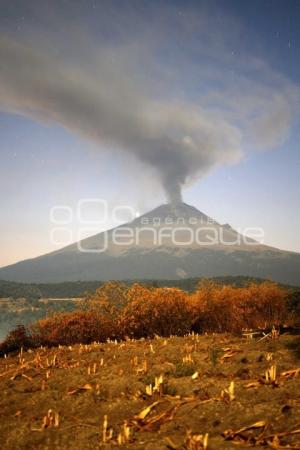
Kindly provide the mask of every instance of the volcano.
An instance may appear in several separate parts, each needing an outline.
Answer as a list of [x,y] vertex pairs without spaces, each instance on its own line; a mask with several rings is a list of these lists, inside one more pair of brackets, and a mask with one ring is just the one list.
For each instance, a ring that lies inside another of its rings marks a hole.
[[298,285],[300,281],[300,254],[281,250],[264,245],[253,239],[237,232],[228,224],[222,225],[192,206],[181,202],[162,205],[126,224],[98,234],[48,254],[14,264],[0,269],[0,279],[24,282],[42,282],[126,280],[173,279],[196,277],[235,276],[240,275],[272,279],[279,282]]

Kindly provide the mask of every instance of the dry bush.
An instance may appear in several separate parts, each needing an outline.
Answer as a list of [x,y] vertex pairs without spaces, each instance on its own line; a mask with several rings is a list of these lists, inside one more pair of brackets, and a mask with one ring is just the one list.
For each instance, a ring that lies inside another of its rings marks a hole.
[[193,294],[189,294],[177,288],[156,288],[135,284],[129,287],[121,283],[110,283],[105,284],[92,295],[88,297],[83,309],[67,313],[58,313],[51,317],[40,320],[31,327],[29,332],[23,327],[19,327],[8,335],[0,350],[4,348],[9,352],[22,347],[41,345],[52,346],[80,343],[87,344],[97,340],[103,342],[110,338],[116,338],[121,339],[127,336],[135,338],[177,335],[183,335],[191,331],[202,332],[228,332],[239,333],[244,329],[269,328],[283,324],[286,318],[287,291],[283,289],[274,283],[251,284],[247,287],[239,288],[232,286],[224,286],[210,282],[201,283]]
[[286,302],[287,292],[283,289],[274,283],[268,282],[260,284],[250,284],[248,287],[238,288],[231,286],[222,286],[211,283],[201,284],[198,288],[191,296],[191,302],[195,319],[193,327],[194,330],[200,332],[206,331],[211,332],[240,332],[244,329],[263,328],[271,328],[273,325],[278,326],[283,323],[286,317]]
[[248,293],[248,307],[249,313],[248,317],[254,322],[252,327],[263,328],[270,328],[274,325],[279,326],[284,323],[287,316],[287,298],[288,292],[275,283],[269,282],[265,282],[259,285],[254,283],[250,284],[247,289]]
[[240,328],[239,324],[236,321],[236,304],[234,299],[236,296],[236,289],[231,286],[222,286],[211,283],[206,283],[200,285],[193,295],[191,295],[191,302],[193,309],[194,319],[193,330],[199,332],[213,332],[236,331]]
[[137,338],[146,337],[153,337],[154,335],[167,336],[174,334],[183,335],[190,331],[193,320],[187,294],[179,289],[173,288],[160,288],[154,289],[138,285],[134,285],[132,289],[128,293],[128,303],[121,313],[118,320],[118,324],[121,334]]
[[86,304],[88,308],[102,308],[103,312],[108,313],[115,313],[115,308],[119,308],[124,307],[128,300],[127,294],[129,289],[128,285],[121,282],[112,281],[108,281],[101,286],[93,293],[87,296],[86,300]]
[[51,346],[60,345],[69,345],[77,343],[87,344],[96,341],[105,342],[109,337],[111,338],[115,337],[115,326],[112,320],[98,311],[93,309],[86,311],[76,311],[68,313],[58,313],[53,316],[52,317],[40,320],[31,327],[32,335],[35,341],[41,345]]
[[4,355],[12,352],[17,351],[21,348],[25,349],[29,348],[33,345],[32,338],[28,333],[27,329],[23,325],[19,325],[8,334],[6,338],[0,345],[0,356],[4,356]]

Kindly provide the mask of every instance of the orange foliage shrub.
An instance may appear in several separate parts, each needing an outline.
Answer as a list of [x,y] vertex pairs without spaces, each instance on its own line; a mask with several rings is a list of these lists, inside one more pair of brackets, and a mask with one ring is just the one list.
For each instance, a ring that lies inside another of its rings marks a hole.
[[115,308],[119,308],[124,306],[127,302],[127,293],[129,289],[128,285],[120,282],[109,281],[105,283],[101,286],[93,293],[87,296],[87,306],[90,308],[103,308],[106,312],[111,312]]
[[191,295],[191,302],[193,309],[194,321],[193,330],[199,332],[223,332],[228,331],[235,332],[241,329],[241,322],[238,314],[237,295],[237,289],[231,286],[220,286],[210,283],[200,286],[195,293]]
[[39,321],[31,327],[30,333],[23,327],[11,332],[6,341],[5,348],[15,349],[28,344],[54,346],[59,344],[68,345],[79,343],[87,344],[96,341],[105,341],[109,338],[116,338],[121,339],[127,336],[135,338],[176,335],[183,335],[191,331],[202,332],[230,332],[239,333],[244,329],[269,328],[283,324],[286,318],[286,299],[288,292],[273,283],[251,284],[247,287],[239,288],[229,285],[224,286],[210,282],[202,282],[193,294],[189,294],[177,288],[153,288],[137,284],[129,287],[121,283],[105,283],[105,284],[92,295],[88,297],[84,309],[66,313],[58,313],[53,316]]
[[40,320],[35,324],[31,328],[33,338],[39,345],[54,346],[59,344],[68,345],[79,343],[87,344],[96,341],[105,342],[109,337],[111,338],[115,337],[115,325],[111,319],[95,310],[91,310],[87,311],[76,311],[68,313],[58,313],[53,316],[52,317]]
[[269,328],[274,325],[279,326],[283,324],[287,316],[286,299],[287,301],[287,291],[276,284],[271,282],[265,282],[259,285],[254,283],[250,284],[246,290],[246,299],[238,306],[243,315],[243,323],[249,327],[247,328]]
[[198,288],[191,296],[191,302],[195,319],[193,328],[195,331],[222,332],[240,332],[244,329],[263,328],[271,328],[273,325],[278,326],[284,322],[286,315],[286,300],[287,292],[283,289],[274,283],[268,282],[260,284],[250,284],[248,287],[238,288],[231,286],[222,286],[211,283],[202,284]]
[[128,303],[121,313],[118,320],[118,327],[121,334],[136,338],[147,337],[153,337],[154,335],[167,336],[174,334],[183,335],[190,331],[192,323],[192,319],[191,310],[187,294],[179,289],[173,288],[160,288],[154,289],[148,288],[138,285],[134,285],[128,293]]

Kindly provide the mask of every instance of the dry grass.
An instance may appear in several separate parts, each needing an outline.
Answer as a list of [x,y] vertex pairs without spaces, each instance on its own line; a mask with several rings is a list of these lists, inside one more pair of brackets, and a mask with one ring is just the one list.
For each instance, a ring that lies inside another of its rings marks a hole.
[[84,450],[101,448],[158,449],[221,450],[246,447],[282,449],[300,448],[300,363],[296,337],[284,335],[275,340],[267,339],[259,342],[255,339],[237,338],[228,334],[199,336],[195,334],[182,337],[158,338],[143,340],[63,346],[51,349],[40,348],[23,352],[0,359],[0,448],[4,450],[33,449],[80,449]]

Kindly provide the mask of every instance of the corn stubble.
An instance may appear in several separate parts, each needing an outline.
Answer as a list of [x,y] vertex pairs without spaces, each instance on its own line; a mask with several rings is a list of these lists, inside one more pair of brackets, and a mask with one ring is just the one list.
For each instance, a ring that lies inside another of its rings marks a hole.
[[[214,450],[233,448],[237,446],[277,449],[300,449],[300,405],[299,392],[300,368],[294,365],[297,361],[294,354],[288,351],[284,342],[293,338],[276,336],[278,349],[268,350],[268,338],[258,343],[258,339],[239,338],[228,335],[211,335],[203,336],[193,333],[183,337],[161,338],[157,336],[151,341],[144,339],[136,341],[128,338],[125,342],[111,340],[105,344],[96,342],[89,345],[75,345],[51,349],[41,348],[25,352],[22,348],[18,355],[0,359],[0,383],[4,396],[1,402],[2,412],[1,448],[5,449],[5,443],[12,439],[12,425],[18,426],[20,439],[25,440],[29,429],[34,441],[36,434],[40,436],[35,448],[39,449],[55,435],[62,449],[109,448],[113,447],[139,449],[146,448],[157,448],[164,443],[165,448],[195,450],[209,449]],[[217,364],[213,366],[208,353],[217,343],[220,347]],[[249,367],[249,379],[242,379],[234,374],[246,363]],[[184,371],[176,375],[176,364],[197,369],[190,376]],[[17,411],[10,406],[11,398],[18,407]],[[257,394],[249,396],[250,389],[255,389]]]

